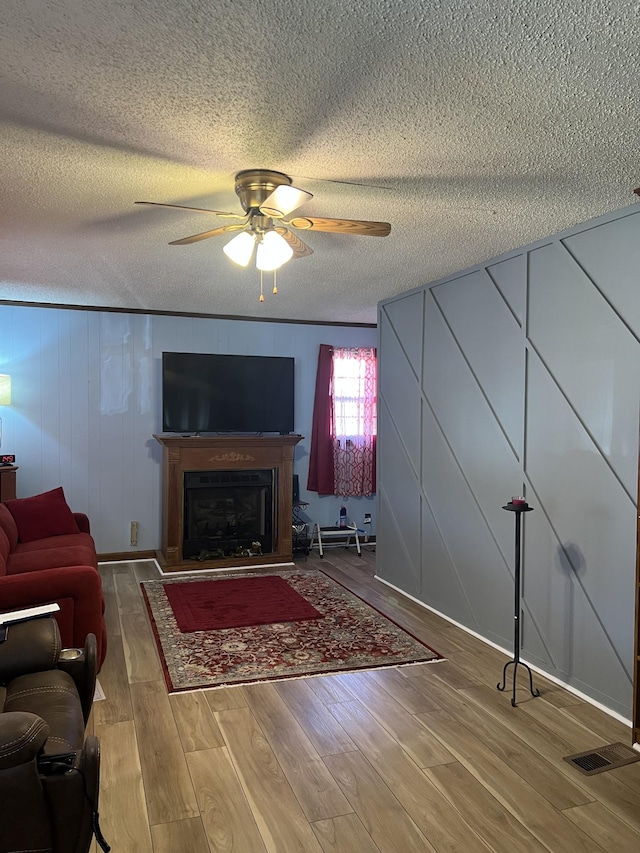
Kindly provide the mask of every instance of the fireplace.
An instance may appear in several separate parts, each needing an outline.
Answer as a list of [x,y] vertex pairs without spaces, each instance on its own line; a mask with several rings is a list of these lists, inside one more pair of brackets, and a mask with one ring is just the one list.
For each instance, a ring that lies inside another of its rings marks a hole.
[[275,564],[292,561],[292,509],[293,449],[302,437],[298,435],[240,436],[194,436],[154,435],[163,448],[162,473],[162,548],[156,555],[162,568],[169,571]]
[[224,471],[186,472],[184,476],[184,521],[183,558],[192,560],[215,559],[256,554],[268,554],[272,551],[274,475],[273,470],[234,470]]

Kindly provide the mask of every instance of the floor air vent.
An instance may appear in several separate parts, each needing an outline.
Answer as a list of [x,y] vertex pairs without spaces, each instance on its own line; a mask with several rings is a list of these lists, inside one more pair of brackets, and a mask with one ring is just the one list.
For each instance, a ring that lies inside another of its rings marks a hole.
[[564,760],[575,766],[583,775],[594,775],[598,773],[617,768],[640,760],[640,753],[622,743],[616,743],[593,750],[583,752],[563,758]]

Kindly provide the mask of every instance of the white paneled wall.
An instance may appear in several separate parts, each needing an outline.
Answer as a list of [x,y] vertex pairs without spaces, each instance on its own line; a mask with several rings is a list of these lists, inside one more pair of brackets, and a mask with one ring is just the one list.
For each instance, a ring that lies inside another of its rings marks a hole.
[[[307,519],[330,525],[338,519],[340,503],[346,502],[349,515],[360,524],[368,511],[375,517],[374,498],[343,499],[306,492],[315,380],[319,345],[325,343],[340,346],[376,346],[376,330],[371,328],[259,322],[0,305],[0,372],[13,375],[13,405],[0,413],[4,424],[2,451],[17,454],[19,498],[62,485],[72,509],[89,513],[99,554],[159,549],[161,504],[160,447],[152,436],[161,431],[161,354],[167,350],[295,357],[295,428],[305,438],[296,448],[294,468],[300,479],[301,498],[308,501]],[[138,521],[138,543],[135,550],[130,545],[130,521]]]
[[378,572],[381,577],[502,648],[512,651],[513,625],[514,516],[500,508],[514,495],[524,493],[535,510],[524,517],[523,554],[522,655],[528,661],[628,719],[632,703],[636,505],[637,501],[640,334],[640,210],[631,207],[379,305],[380,398],[378,528]]

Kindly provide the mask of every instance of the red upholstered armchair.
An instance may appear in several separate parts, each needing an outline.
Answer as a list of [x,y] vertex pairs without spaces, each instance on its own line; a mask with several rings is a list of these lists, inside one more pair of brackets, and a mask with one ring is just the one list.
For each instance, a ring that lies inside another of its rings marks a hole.
[[[0,504],[0,612],[31,607],[56,602],[61,610],[54,617],[59,625],[63,646],[83,648],[88,634],[95,634],[97,642],[97,661],[100,668],[106,654],[106,629],[104,619],[104,602],[94,542],[90,534],[89,520],[86,515],[68,510],[70,516],[62,526],[67,532],[51,535],[51,526],[66,517],[60,513],[60,498],[65,501],[61,488],[50,493]],[[29,510],[36,510],[36,517],[46,519],[40,529],[29,516]]]

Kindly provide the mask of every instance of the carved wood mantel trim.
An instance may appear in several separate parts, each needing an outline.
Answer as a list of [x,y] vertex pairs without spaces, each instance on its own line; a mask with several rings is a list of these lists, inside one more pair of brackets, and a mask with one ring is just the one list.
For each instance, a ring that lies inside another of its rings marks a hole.
[[162,473],[162,546],[157,558],[163,568],[170,571],[193,570],[204,568],[238,566],[238,558],[200,562],[191,560],[185,561],[182,553],[184,514],[184,475],[186,471],[208,471],[258,469],[272,469],[276,471],[277,495],[275,501],[274,538],[273,551],[269,554],[241,558],[243,565],[261,565],[292,561],[292,492],[294,447],[303,437],[299,435],[271,436],[197,436],[189,437],[159,434],[153,436],[163,448]]

